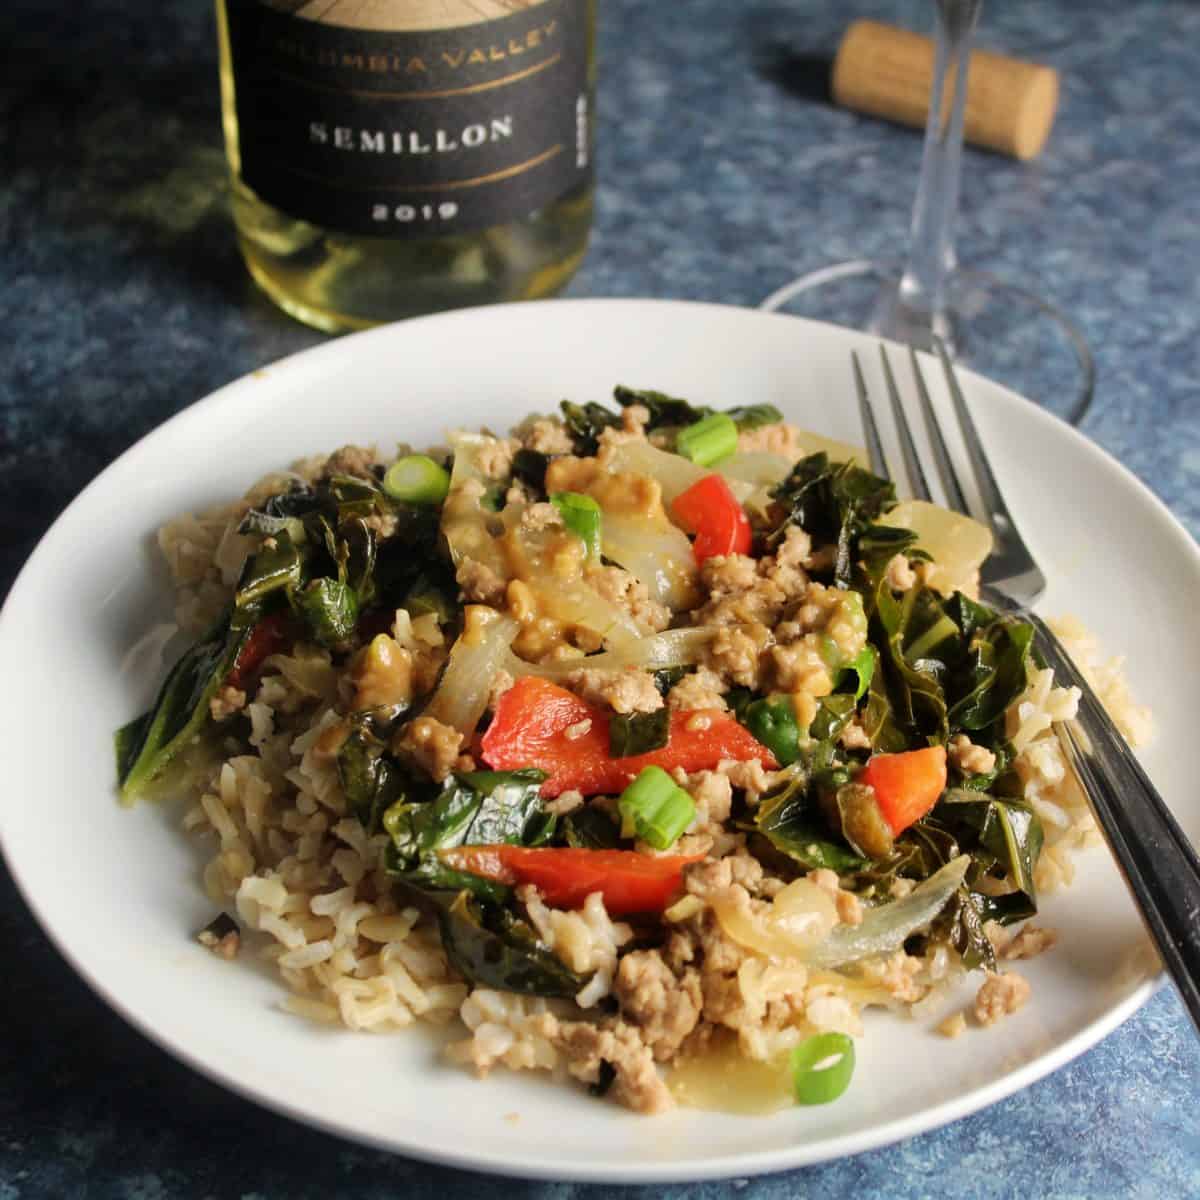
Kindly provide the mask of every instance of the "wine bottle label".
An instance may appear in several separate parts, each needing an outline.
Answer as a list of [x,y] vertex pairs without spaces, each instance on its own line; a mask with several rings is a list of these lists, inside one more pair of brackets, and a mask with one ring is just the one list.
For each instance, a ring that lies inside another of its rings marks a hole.
[[588,78],[589,0],[228,0],[226,7],[238,124],[241,179],[264,200],[293,216],[348,233],[397,237],[435,236],[472,230],[525,217],[591,177],[591,105]]

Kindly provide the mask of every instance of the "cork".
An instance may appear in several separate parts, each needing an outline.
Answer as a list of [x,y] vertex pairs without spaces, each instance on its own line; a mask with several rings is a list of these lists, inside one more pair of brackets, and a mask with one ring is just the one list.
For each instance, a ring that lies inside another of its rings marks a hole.
[[[844,107],[919,128],[925,126],[933,77],[934,49],[933,39],[869,20],[854,21],[843,37],[833,66],[832,91],[835,102]],[[981,50],[971,53],[965,112],[964,138],[969,143],[1023,160],[1037,156],[1047,139],[1055,117],[1059,89],[1058,72],[1052,68]]]

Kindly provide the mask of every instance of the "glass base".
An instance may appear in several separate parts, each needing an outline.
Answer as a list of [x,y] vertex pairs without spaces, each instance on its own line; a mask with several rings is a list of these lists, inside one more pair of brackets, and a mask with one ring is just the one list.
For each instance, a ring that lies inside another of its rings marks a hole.
[[900,295],[901,265],[860,259],[825,267],[800,278],[771,294],[760,307],[864,330],[924,349],[932,348],[931,333],[941,337],[957,362],[1022,394],[1072,424],[1080,423],[1092,400],[1095,378],[1094,360],[1081,333],[1067,318],[1033,293],[982,271],[955,270],[947,282],[947,314],[931,323],[929,314],[906,307]]

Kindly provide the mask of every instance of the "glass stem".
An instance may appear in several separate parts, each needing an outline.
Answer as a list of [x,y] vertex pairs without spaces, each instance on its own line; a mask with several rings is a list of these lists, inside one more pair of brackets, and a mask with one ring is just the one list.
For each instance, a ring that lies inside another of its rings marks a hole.
[[893,329],[880,331],[910,339],[916,329],[931,331],[948,338],[950,333],[945,296],[947,275],[955,268],[954,229],[957,212],[968,70],[971,40],[982,6],[982,0],[936,0],[936,42],[934,72],[918,187],[912,217],[909,255],[891,317],[886,323]]

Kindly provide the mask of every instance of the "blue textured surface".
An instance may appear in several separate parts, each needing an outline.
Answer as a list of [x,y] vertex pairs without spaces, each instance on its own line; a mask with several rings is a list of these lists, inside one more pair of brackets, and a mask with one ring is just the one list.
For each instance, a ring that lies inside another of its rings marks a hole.
[[[177,0],[84,0],[68,7],[13,0],[0,11],[0,306],[7,350],[0,358],[0,596],[51,519],[115,455],[169,415],[245,371],[320,340],[259,298],[243,273],[225,213],[211,7]],[[890,255],[905,242],[919,136],[804,100],[797,57],[830,50],[854,14],[925,27],[926,4],[687,0],[686,5],[603,0],[599,217],[590,257],[568,294],[682,297],[753,304],[793,275],[845,257]],[[1076,317],[1096,351],[1100,385],[1084,429],[1147,482],[1195,534],[1200,525],[1200,13],[1194,3],[1011,0],[985,11],[981,43],[1059,66],[1065,87],[1059,119],[1045,153],[1030,165],[969,151],[965,164],[961,259],[1026,282]],[[76,979],[32,923],[6,876],[0,874],[0,960],[9,965],[0,1051],[0,1200],[77,1196],[155,1200],[167,1197],[509,1197],[606,1199],[638,1190],[494,1181],[361,1150],[256,1109],[194,1075],[132,1032]],[[1176,1197],[1200,1195],[1200,1046],[1170,989],[1087,1055],[1016,1097],[934,1133],[834,1164],[757,1180],[655,1189],[663,1197],[930,1196]]]

